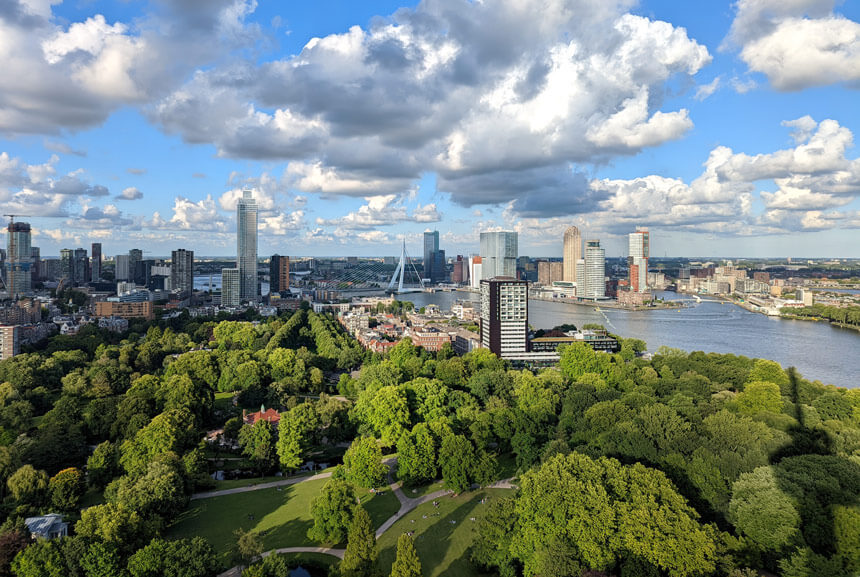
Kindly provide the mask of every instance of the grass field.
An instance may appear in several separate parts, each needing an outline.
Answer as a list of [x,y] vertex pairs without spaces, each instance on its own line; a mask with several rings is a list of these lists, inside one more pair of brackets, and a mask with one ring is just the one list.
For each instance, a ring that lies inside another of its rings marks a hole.
[[439,507],[434,507],[432,502],[423,504],[406,515],[391,527],[378,541],[380,553],[380,567],[384,575],[389,573],[396,554],[396,540],[404,532],[413,531],[416,548],[422,563],[424,577],[475,577],[481,575],[468,560],[467,550],[473,541],[476,522],[483,516],[487,505],[480,502],[482,498],[494,499],[513,494],[511,490],[489,489],[473,492],[468,492],[455,498],[445,496],[439,499]]
[[[283,547],[316,545],[305,536],[312,523],[310,508],[311,501],[329,479],[306,480],[293,485],[192,501],[188,509],[182,513],[168,530],[168,536],[174,538],[205,537],[227,562],[236,551],[235,529],[261,533],[265,550]],[[361,502],[370,515],[375,527],[380,525],[398,510],[399,504],[396,497],[389,489],[381,495],[360,492]]]

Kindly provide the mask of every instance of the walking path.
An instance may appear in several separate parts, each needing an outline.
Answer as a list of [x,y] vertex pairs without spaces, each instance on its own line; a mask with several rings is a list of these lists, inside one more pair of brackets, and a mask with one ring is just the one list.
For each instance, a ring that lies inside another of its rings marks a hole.
[[[420,505],[453,493],[453,491],[444,489],[416,498],[410,498],[402,491],[402,481],[393,482],[393,472],[397,463],[397,458],[393,457],[384,461],[389,467],[387,479],[390,488],[397,498],[400,504],[399,510],[376,530],[375,536],[378,540],[393,524]],[[293,484],[309,480],[331,477],[332,472],[326,472],[308,477],[299,477],[232,489],[194,494],[191,499],[200,499],[251,491]],[[273,554],[292,553],[317,553],[330,555],[343,559],[345,549],[318,547],[288,547],[263,552],[260,558]],[[519,487],[512,484],[513,477],[491,484],[486,488],[515,489]],[[236,566],[218,575],[218,577],[241,577],[241,568]]]
[[[274,549],[263,553],[258,557],[254,561],[264,558],[272,554],[308,553],[316,553],[334,556],[342,560],[345,553],[345,549],[340,549],[320,547],[289,547],[285,548]],[[243,569],[239,566],[235,566],[228,570],[217,575],[217,577],[240,577]]]
[[315,475],[309,476],[292,477],[287,479],[276,481],[255,484],[236,488],[197,493],[191,496],[191,500],[203,499],[254,491],[290,485],[310,480],[316,480],[330,477],[333,472],[324,472]]

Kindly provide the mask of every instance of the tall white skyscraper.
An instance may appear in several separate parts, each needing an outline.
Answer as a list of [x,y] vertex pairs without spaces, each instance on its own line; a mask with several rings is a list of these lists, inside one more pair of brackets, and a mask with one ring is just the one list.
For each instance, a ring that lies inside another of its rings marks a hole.
[[239,273],[239,280],[240,284],[239,297],[242,301],[256,301],[258,300],[257,227],[258,223],[257,206],[250,190],[244,190],[242,198],[238,200],[237,209],[237,266]]
[[483,280],[501,276],[516,278],[516,263],[518,255],[518,232],[480,232],[480,252],[482,268],[481,275]]
[[605,251],[600,246],[600,240],[587,240],[585,243],[585,294],[585,298],[596,299],[600,299],[605,298]]
[[648,228],[637,227],[636,232],[628,234],[629,246],[629,252],[628,263],[630,290],[637,292],[647,292],[648,266],[650,251],[650,242]]

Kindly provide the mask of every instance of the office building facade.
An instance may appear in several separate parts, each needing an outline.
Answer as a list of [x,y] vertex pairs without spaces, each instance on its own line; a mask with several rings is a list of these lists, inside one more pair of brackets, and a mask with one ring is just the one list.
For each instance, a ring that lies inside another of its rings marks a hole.
[[501,357],[510,354],[524,353],[528,351],[528,283],[511,277],[496,277],[481,280],[481,311],[480,334],[482,346]]
[[482,280],[502,276],[515,278],[518,253],[518,232],[480,232],[480,245],[482,264]]
[[271,257],[269,266],[270,280],[270,294],[274,294],[289,290],[289,282],[290,264],[289,257],[276,254]]
[[20,353],[20,347],[19,343],[20,337],[20,327],[13,325],[0,325],[0,361],[11,358]]
[[24,222],[11,222],[7,230],[7,248],[5,264],[5,279],[8,296],[13,299],[30,294],[32,289],[31,264],[32,260],[31,247],[31,229],[29,224]]
[[576,264],[582,257],[582,241],[580,232],[576,226],[571,226],[564,232],[563,243],[563,280],[570,282],[577,282],[577,277]]
[[93,242],[91,245],[90,278],[91,282],[97,282],[100,280],[102,273],[102,244]]
[[648,292],[648,266],[650,254],[650,241],[648,229],[646,228],[637,227],[636,232],[628,234],[628,242],[629,254],[628,259],[629,281],[630,290],[636,292]]
[[171,251],[170,284],[172,290],[178,290],[185,295],[190,295],[193,290],[194,260],[194,251],[182,249]]
[[128,255],[128,275],[127,280],[131,280],[141,285],[145,284],[145,278],[137,276],[138,272],[143,272],[139,265],[140,262],[143,258],[143,251],[140,249],[130,249]]
[[257,239],[258,215],[257,205],[250,190],[243,190],[243,196],[239,200],[237,206],[237,268],[240,282],[239,295],[240,300],[256,302],[258,295],[258,272]]

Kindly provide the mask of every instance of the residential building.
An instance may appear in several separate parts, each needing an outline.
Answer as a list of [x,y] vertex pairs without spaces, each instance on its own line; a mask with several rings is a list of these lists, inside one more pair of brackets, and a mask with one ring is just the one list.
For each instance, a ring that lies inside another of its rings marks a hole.
[[11,358],[20,352],[20,327],[13,325],[0,325],[0,361]]
[[563,242],[563,279],[558,279],[570,282],[577,282],[576,265],[577,261],[582,258],[582,241],[580,232],[578,228],[574,226],[570,226],[564,233]]
[[182,294],[189,295],[193,292],[194,280],[194,251],[183,249],[178,249],[171,252],[170,283],[171,290],[179,290]]
[[258,209],[251,190],[243,190],[243,196],[239,200],[237,206],[237,268],[239,276],[239,300],[257,302],[259,293],[258,284],[258,258],[257,254],[258,226]]
[[278,293],[289,290],[290,282],[290,261],[288,256],[282,256],[275,253],[270,260],[269,272],[270,280],[270,294]]
[[91,273],[90,278],[91,282],[97,282],[101,279],[102,271],[102,244],[97,242],[91,243],[91,254],[90,269]]
[[240,305],[241,301],[240,295],[241,288],[239,268],[226,268],[222,270],[221,297],[221,305],[227,307],[236,307]]
[[[585,257],[584,262],[585,288],[583,297],[589,299],[605,299],[605,250],[601,248],[599,239],[585,241]],[[579,297],[579,290],[577,294]]]
[[32,289],[32,280],[31,265],[32,261],[31,246],[31,228],[29,224],[24,222],[10,222],[7,231],[7,249],[5,265],[5,272],[6,286],[9,298],[15,299],[21,296],[30,294]]
[[650,242],[648,228],[637,227],[636,232],[628,234],[629,257],[628,255],[629,285],[631,291],[644,293],[648,291],[648,266],[650,251]]
[[563,262],[555,261],[538,261],[538,283],[545,286],[551,286],[553,282],[564,280],[564,266]]
[[518,232],[480,232],[480,245],[482,264],[481,279],[489,279],[501,276],[515,278],[518,253]]
[[504,358],[507,354],[524,353],[528,350],[528,283],[511,277],[497,277],[481,280],[481,306],[480,335],[482,346]]
[[129,274],[129,255],[116,255],[115,260],[115,281],[125,281],[132,280]]
[[25,518],[24,523],[33,538],[37,538],[49,540],[68,536],[68,522],[63,522],[63,515],[52,513],[47,515]]
[[104,301],[95,303],[97,317],[116,317],[125,319],[142,318],[149,320],[154,320],[153,304],[150,300],[139,302],[126,302]]
[[443,332],[436,328],[424,326],[422,327],[415,327],[410,331],[409,335],[414,345],[419,346],[430,352],[438,352],[447,343],[451,343],[451,337],[447,332]]
[[243,410],[243,422],[248,425],[252,425],[261,420],[268,422],[271,425],[277,425],[280,420],[280,413],[276,410],[272,408],[267,409],[262,405],[260,411],[249,413],[245,410]]

